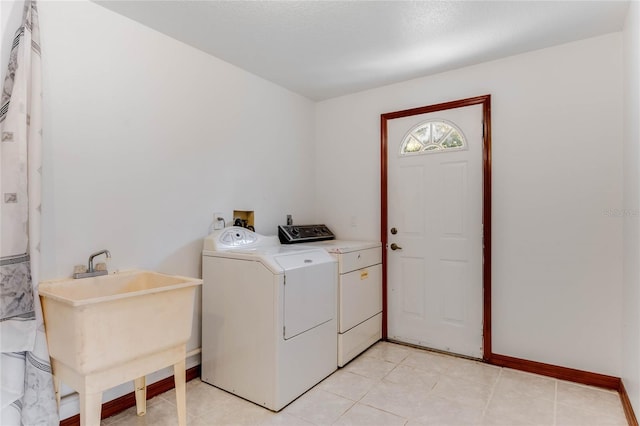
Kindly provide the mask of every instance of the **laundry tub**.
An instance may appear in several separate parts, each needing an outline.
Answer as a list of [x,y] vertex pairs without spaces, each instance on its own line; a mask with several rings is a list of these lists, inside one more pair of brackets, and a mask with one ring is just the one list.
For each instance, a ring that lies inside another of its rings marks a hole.
[[179,425],[186,425],[185,367],[186,343],[190,338],[196,286],[203,284],[201,279],[167,275],[148,271],[133,270],[107,275],[81,279],[70,279],[42,282],[39,288],[58,402],[61,381],[73,388],[80,394],[80,425],[98,425],[100,421],[102,391],[131,380],[135,381],[137,411],[140,416],[146,412],[146,390],[145,375],[171,365],[174,369]]

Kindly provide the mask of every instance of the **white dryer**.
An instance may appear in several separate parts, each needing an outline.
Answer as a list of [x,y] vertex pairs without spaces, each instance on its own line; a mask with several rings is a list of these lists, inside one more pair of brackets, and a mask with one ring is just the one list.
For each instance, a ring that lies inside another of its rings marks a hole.
[[228,227],[213,233],[205,239],[203,254],[202,323],[202,380],[274,411],[278,411],[337,369],[336,309],[337,291],[337,263],[326,251],[314,248],[282,246],[276,237],[263,236],[240,227]]
[[381,243],[374,241],[354,241],[334,240],[335,236],[325,224],[321,225],[282,225],[278,227],[280,242],[287,244],[293,244],[303,247],[314,247],[324,249],[335,257],[338,261],[338,367],[343,366],[376,342],[382,338],[382,258]]
[[381,243],[373,241],[358,241],[330,240],[298,244],[302,247],[312,247],[324,249],[338,260],[338,366],[342,367],[357,356],[382,338],[382,263]]

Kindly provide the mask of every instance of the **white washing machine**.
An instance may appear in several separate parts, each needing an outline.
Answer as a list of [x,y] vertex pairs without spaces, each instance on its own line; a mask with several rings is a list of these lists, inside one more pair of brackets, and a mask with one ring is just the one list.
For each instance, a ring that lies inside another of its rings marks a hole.
[[210,234],[204,241],[203,260],[202,317],[202,379],[201,380],[277,412],[337,369],[337,314],[336,310],[337,290],[337,262],[325,251],[317,248],[282,246],[276,236],[263,236],[240,227],[228,227]]

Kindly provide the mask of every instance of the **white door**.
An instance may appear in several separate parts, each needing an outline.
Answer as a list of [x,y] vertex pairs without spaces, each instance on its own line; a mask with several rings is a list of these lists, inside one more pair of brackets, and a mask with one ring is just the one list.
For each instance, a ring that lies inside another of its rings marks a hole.
[[[387,121],[387,157],[388,161],[387,188],[387,242],[388,338],[394,340],[482,359],[483,307],[483,258],[482,237],[483,169],[482,155],[483,115],[481,105],[469,106],[394,119]],[[407,152],[401,153],[402,145],[411,130],[415,131],[405,148]],[[464,140],[464,146],[459,146],[459,139]],[[461,138],[454,136],[458,130]]]

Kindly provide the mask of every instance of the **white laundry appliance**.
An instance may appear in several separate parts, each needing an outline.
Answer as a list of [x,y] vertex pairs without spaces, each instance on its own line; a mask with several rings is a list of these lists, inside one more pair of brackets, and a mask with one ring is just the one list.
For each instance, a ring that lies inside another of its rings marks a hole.
[[338,260],[338,366],[342,367],[377,341],[382,338],[382,258],[381,243],[374,241],[357,241],[335,240],[334,234],[324,225],[279,225],[279,237],[281,242],[301,247],[309,247],[322,248]]
[[337,315],[336,310],[337,288],[337,262],[325,250],[281,245],[276,236],[264,236],[239,227],[228,227],[213,233],[205,239],[203,253],[202,323],[202,380],[274,411],[278,411],[337,369]]

